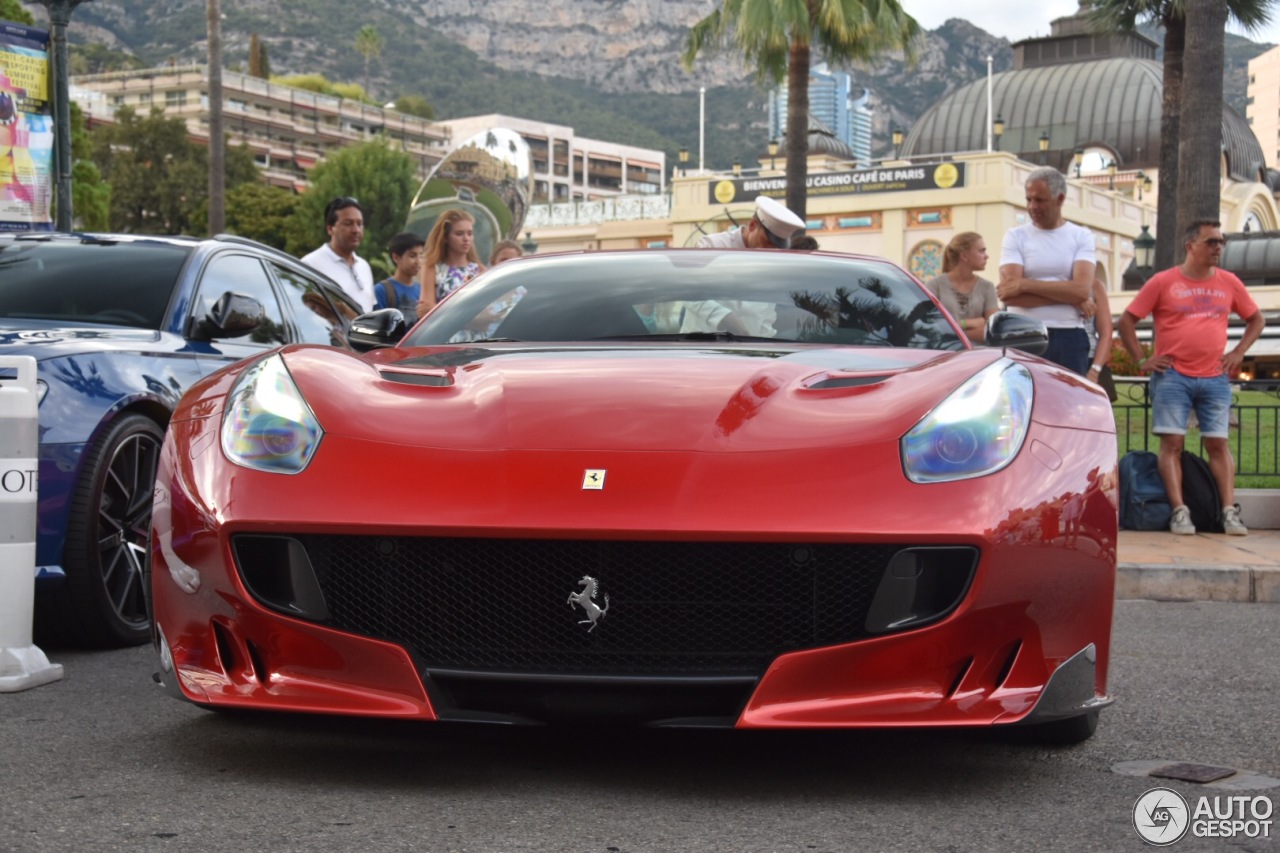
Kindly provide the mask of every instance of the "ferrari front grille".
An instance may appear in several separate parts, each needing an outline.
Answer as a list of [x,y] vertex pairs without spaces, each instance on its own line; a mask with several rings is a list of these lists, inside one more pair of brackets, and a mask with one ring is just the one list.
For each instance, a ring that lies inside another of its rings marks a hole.
[[[298,535],[323,597],[328,617],[314,620],[343,631],[402,643],[416,651],[426,667],[491,672],[590,675],[759,675],[781,653],[849,642],[884,632],[884,626],[868,629],[868,614],[894,557],[910,546],[845,544],[488,539]],[[950,610],[962,596],[976,564],[976,550],[965,548],[928,548],[928,575],[952,578],[944,583],[930,582],[927,610],[908,620],[913,627]]]

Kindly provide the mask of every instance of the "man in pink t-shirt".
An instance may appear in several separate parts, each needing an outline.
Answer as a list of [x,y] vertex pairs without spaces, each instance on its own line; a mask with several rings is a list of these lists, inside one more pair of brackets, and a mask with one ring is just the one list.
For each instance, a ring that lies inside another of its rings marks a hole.
[[[1169,530],[1178,534],[1195,534],[1189,511],[1183,500],[1181,458],[1189,415],[1194,408],[1209,458],[1209,464],[1223,500],[1222,522],[1226,534],[1247,535],[1234,499],[1234,462],[1227,442],[1231,399],[1230,376],[1239,370],[1245,353],[1263,331],[1264,319],[1242,282],[1233,274],[1218,268],[1225,241],[1218,221],[1202,220],[1191,223],[1184,235],[1186,258],[1180,266],[1157,273],[1145,284],[1119,320],[1118,330],[1126,350],[1144,373],[1149,373],[1154,432],[1160,436],[1159,468],[1173,512]],[[1143,361],[1135,323],[1149,315],[1153,315],[1156,354]],[[1240,343],[1225,354],[1229,314],[1233,312],[1247,321]]]

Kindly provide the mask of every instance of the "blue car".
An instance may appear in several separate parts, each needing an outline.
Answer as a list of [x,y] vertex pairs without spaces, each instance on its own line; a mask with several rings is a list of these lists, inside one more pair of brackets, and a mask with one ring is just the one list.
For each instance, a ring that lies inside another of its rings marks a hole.
[[0,235],[0,355],[30,355],[37,359],[39,410],[36,636],[39,643],[99,647],[138,644],[150,639],[144,584],[149,558],[148,538],[155,474],[164,431],[178,399],[193,382],[229,363],[290,342],[306,342],[347,347],[347,330],[359,309],[332,281],[288,255],[247,239],[223,236],[206,238],[39,233]]

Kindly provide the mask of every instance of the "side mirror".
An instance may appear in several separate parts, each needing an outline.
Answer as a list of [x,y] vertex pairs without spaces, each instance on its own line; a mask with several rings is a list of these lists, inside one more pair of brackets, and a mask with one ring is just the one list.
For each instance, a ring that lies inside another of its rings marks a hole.
[[385,308],[357,316],[352,322],[348,334],[348,341],[355,351],[365,352],[375,348],[395,346],[409,330],[400,310],[393,308]]
[[202,339],[208,339],[216,337],[239,337],[252,331],[267,320],[264,306],[254,297],[244,294],[226,291],[218,298],[204,317],[196,321],[192,336]]
[[1043,322],[1027,316],[1000,310],[989,318],[986,331],[985,345],[989,347],[1007,347],[1027,352],[1036,355],[1041,355],[1048,349],[1048,337],[1047,330]]

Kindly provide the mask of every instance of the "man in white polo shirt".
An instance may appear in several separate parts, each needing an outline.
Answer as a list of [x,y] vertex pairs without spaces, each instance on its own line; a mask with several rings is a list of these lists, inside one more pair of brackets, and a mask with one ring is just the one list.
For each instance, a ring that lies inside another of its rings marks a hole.
[[1083,376],[1089,369],[1089,337],[1085,327],[1086,318],[1092,316],[1091,296],[1096,264],[1095,240],[1090,230],[1064,220],[1061,211],[1065,199],[1066,183],[1062,174],[1052,167],[1041,167],[1031,172],[1025,183],[1025,196],[1030,222],[1007,231],[1002,247],[998,298],[1013,312],[1031,316],[1045,323],[1050,343],[1043,356]]
[[366,312],[374,310],[375,301],[373,277],[369,264],[356,253],[364,234],[363,210],[356,198],[340,197],[329,202],[325,210],[325,224],[330,241],[302,258],[302,262],[326,275],[334,281]]

